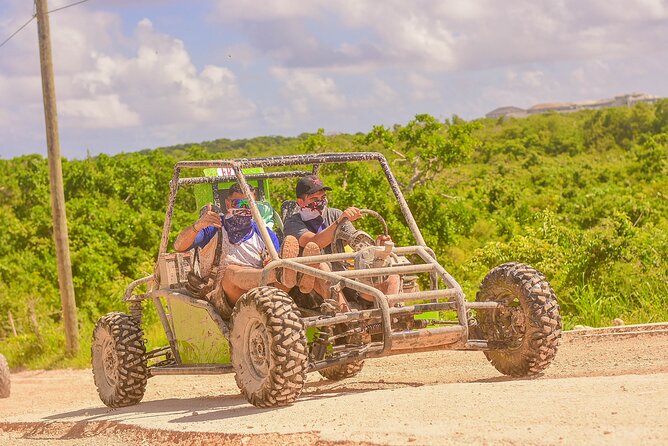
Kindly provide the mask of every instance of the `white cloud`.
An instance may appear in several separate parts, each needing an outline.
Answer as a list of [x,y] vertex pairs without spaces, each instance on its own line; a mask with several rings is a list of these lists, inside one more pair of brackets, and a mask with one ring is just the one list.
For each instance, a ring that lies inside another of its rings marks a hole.
[[[72,8],[71,14],[53,15],[51,29],[57,29],[53,39],[54,64],[61,133],[67,133],[69,128],[80,128],[80,140],[97,139],[96,130],[122,129],[127,132],[131,127],[148,135],[155,134],[152,144],[157,145],[181,142],[184,138],[202,140],[216,136],[226,129],[236,129],[246,127],[256,113],[256,105],[241,95],[236,75],[230,69],[210,64],[198,69],[193,63],[183,41],[156,30],[150,20],[144,19],[137,24],[135,36],[124,36],[117,47],[112,42],[121,32],[118,17],[108,13],[90,12],[82,8]],[[41,85],[39,77],[35,75],[35,62],[31,62],[22,67],[15,63],[7,75],[0,75],[0,116],[11,115],[18,126],[31,135],[28,139],[40,140],[43,114],[34,114],[34,110],[41,108]],[[31,48],[32,57],[37,58],[36,50]],[[0,60],[0,69],[6,64]]]
[[281,0],[263,0],[261,3],[253,0],[216,0],[216,12],[220,20],[227,22],[231,22],[249,20],[261,22],[300,18],[311,16],[318,11],[320,2],[315,0],[305,2],[301,1]]
[[532,71],[522,72],[521,78],[522,82],[528,86],[534,88],[539,87],[543,85],[544,77],[544,72],[537,70]]
[[383,110],[400,102],[401,96],[391,84],[379,78],[372,78],[368,87],[362,90],[364,91],[357,95],[352,95],[347,105],[350,110]]
[[[329,131],[365,131],[375,124],[403,123],[417,113],[477,117],[500,105],[528,106],[542,101],[594,99],[634,91],[666,96],[668,21],[667,0],[510,0],[503,2],[488,0],[336,0],[270,0],[262,3],[248,0],[207,0],[191,3],[174,0],[96,0],[51,15],[57,90],[64,151],[91,147],[94,152],[149,147],[225,137],[243,137],[266,134],[295,134],[324,127]],[[4,157],[6,148],[41,148],[44,144],[42,100],[34,22],[0,50],[0,145]],[[9,35],[30,16],[32,5],[22,0],[7,0],[0,5],[0,35]],[[70,3],[66,0],[52,0],[51,9]]]
[[141,124],[140,116],[126,105],[122,103],[117,95],[101,95],[93,99],[72,99],[60,101],[59,106],[59,116],[62,118],[75,120],[81,128],[119,128],[136,126]]
[[[665,21],[668,17],[668,4],[663,0],[610,1],[598,0],[564,0],[557,2],[522,0],[499,2],[488,0],[456,0],[445,2],[439,0],[405,1],[344,0],[338,1],[315,0],[307,2],[292,0],[261,2],[218,0],[219,17],[241,32],[251,36],[258,53],[269,55],[275,63],[292,68],[348,68],[364,64],[368,71],[394,67],[443,72],[527,63],[539,63],[598,57],[603,54],[609,57],[623,57],[639,52],[659,51],[667,37]],[[337,23],[338,31],[333,35],[320,34],[303,23]],[[263,39],[263,24],[271,19],[271,38]],[[304,40],[309,39],[309,51],[304,50]],[[346,37],[352,33],[358,36],[353,42]]]
[[409,72],[406,78],[408,84],[412,88],[411,94],[412,98],[417,101],[434,100],[441,98],[441,86],[431,78],[417,72]]
[[305,70],[289,70],[282,68],[271,68],[272,75],[283,84],[284,91],[284,95],[292,104],[294,110],[300,114],[308,114],[314,107],[329,110],[339,110],[344,108],[346,104],[346,99],[344,95],[340,93],[334,80],[330,77],[325,77],[311,71]]

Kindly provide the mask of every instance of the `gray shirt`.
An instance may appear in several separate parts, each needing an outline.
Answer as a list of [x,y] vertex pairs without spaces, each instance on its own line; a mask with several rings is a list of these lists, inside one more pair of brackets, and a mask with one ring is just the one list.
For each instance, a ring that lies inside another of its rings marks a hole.
[[[284,223],[284,236],[291,235],[299,240],[306,232],[313,232],[302,219],[298,211],[287,217]],[[338,209],[327,207],[323,215],[324,228],[328,227],[341,216],[343,212]],[[350,221],[346,221],[340,231],[351,233],[356,230]],[[331,245],[330,244],[321,251],[326,254],[332,254]],[[337,246],[339,252],[343,252],[344,248],[343,243],[339,239]]]

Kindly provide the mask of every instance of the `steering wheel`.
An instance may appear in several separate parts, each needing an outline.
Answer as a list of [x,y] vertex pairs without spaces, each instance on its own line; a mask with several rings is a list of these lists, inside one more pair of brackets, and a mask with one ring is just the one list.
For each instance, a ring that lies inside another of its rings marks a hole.
[[[338,248],[338,242],[339,240],[353,248],[356,252],[368,246],[375,246],[375,241],[370,235],[365,232],[360,230],[356,230],[351,233],[344,230],[344,223],[349,220],[345,217],[343,217],[340,224],[336,228],[331,245],[332,253],[335,254],[341,253]],[[360,209],[361,214],[366,215],[370,215],[377,219],[382,225],[383,229],[383,233],[386,237],[389,235],[387,225],[383,217],[378,213],[369,209]]]

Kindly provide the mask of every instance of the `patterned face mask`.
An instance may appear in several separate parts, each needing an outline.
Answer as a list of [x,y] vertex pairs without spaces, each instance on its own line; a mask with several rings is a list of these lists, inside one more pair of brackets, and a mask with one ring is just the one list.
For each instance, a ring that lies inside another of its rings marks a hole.
[[327,199],[328,198],[324,197],[322,199],[316,200],[306,205],[305,208],[311,209],[312,210],[316,210],[322,213],[325,207],[327,207],[328,203]]
[[224,219],[223,223],[229,239],[231,243],[236,244],[247,239],[251,235],[252,229],[252,217],[249,212],[248,216],[240,213],[234,213]]
[[312,219],[322,218],[322,217],[319,211],[305,207],[300,209],[299,214],[302,220],[306,222],[307,221],[314,220]]

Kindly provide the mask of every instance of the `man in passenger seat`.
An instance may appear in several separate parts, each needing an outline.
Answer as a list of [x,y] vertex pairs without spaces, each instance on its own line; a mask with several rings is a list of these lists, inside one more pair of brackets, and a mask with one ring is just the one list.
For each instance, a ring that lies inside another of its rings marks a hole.
[[[238,183],[234,183],[229,189],[229,193],[225,202],[227,213],[221,214],[213,211],[210,204],[195,223],[180,232],[173,245],[177,251],[184,251],[197,247],[206,250],[208,254],[203,262],[208,264],[210,269],[220,227],[222,229],[222,263],[216,283],[222,283],[219,292],[224,292],[225,299],[218,303],[225,307],[233,308],[239,298],[247,291],[259,285],[262,269],[271,259],[257,226],[252,217],[248,202],[245,198]],[[286,237],[283,244],[287,254],[298,251],[298,241],[293,237]],[[290,290],[277,281],[275,274],[271,275],[269,284],[285,291]],[[267,228],[276,250],[280,250],[278,238],[274,232]]]

